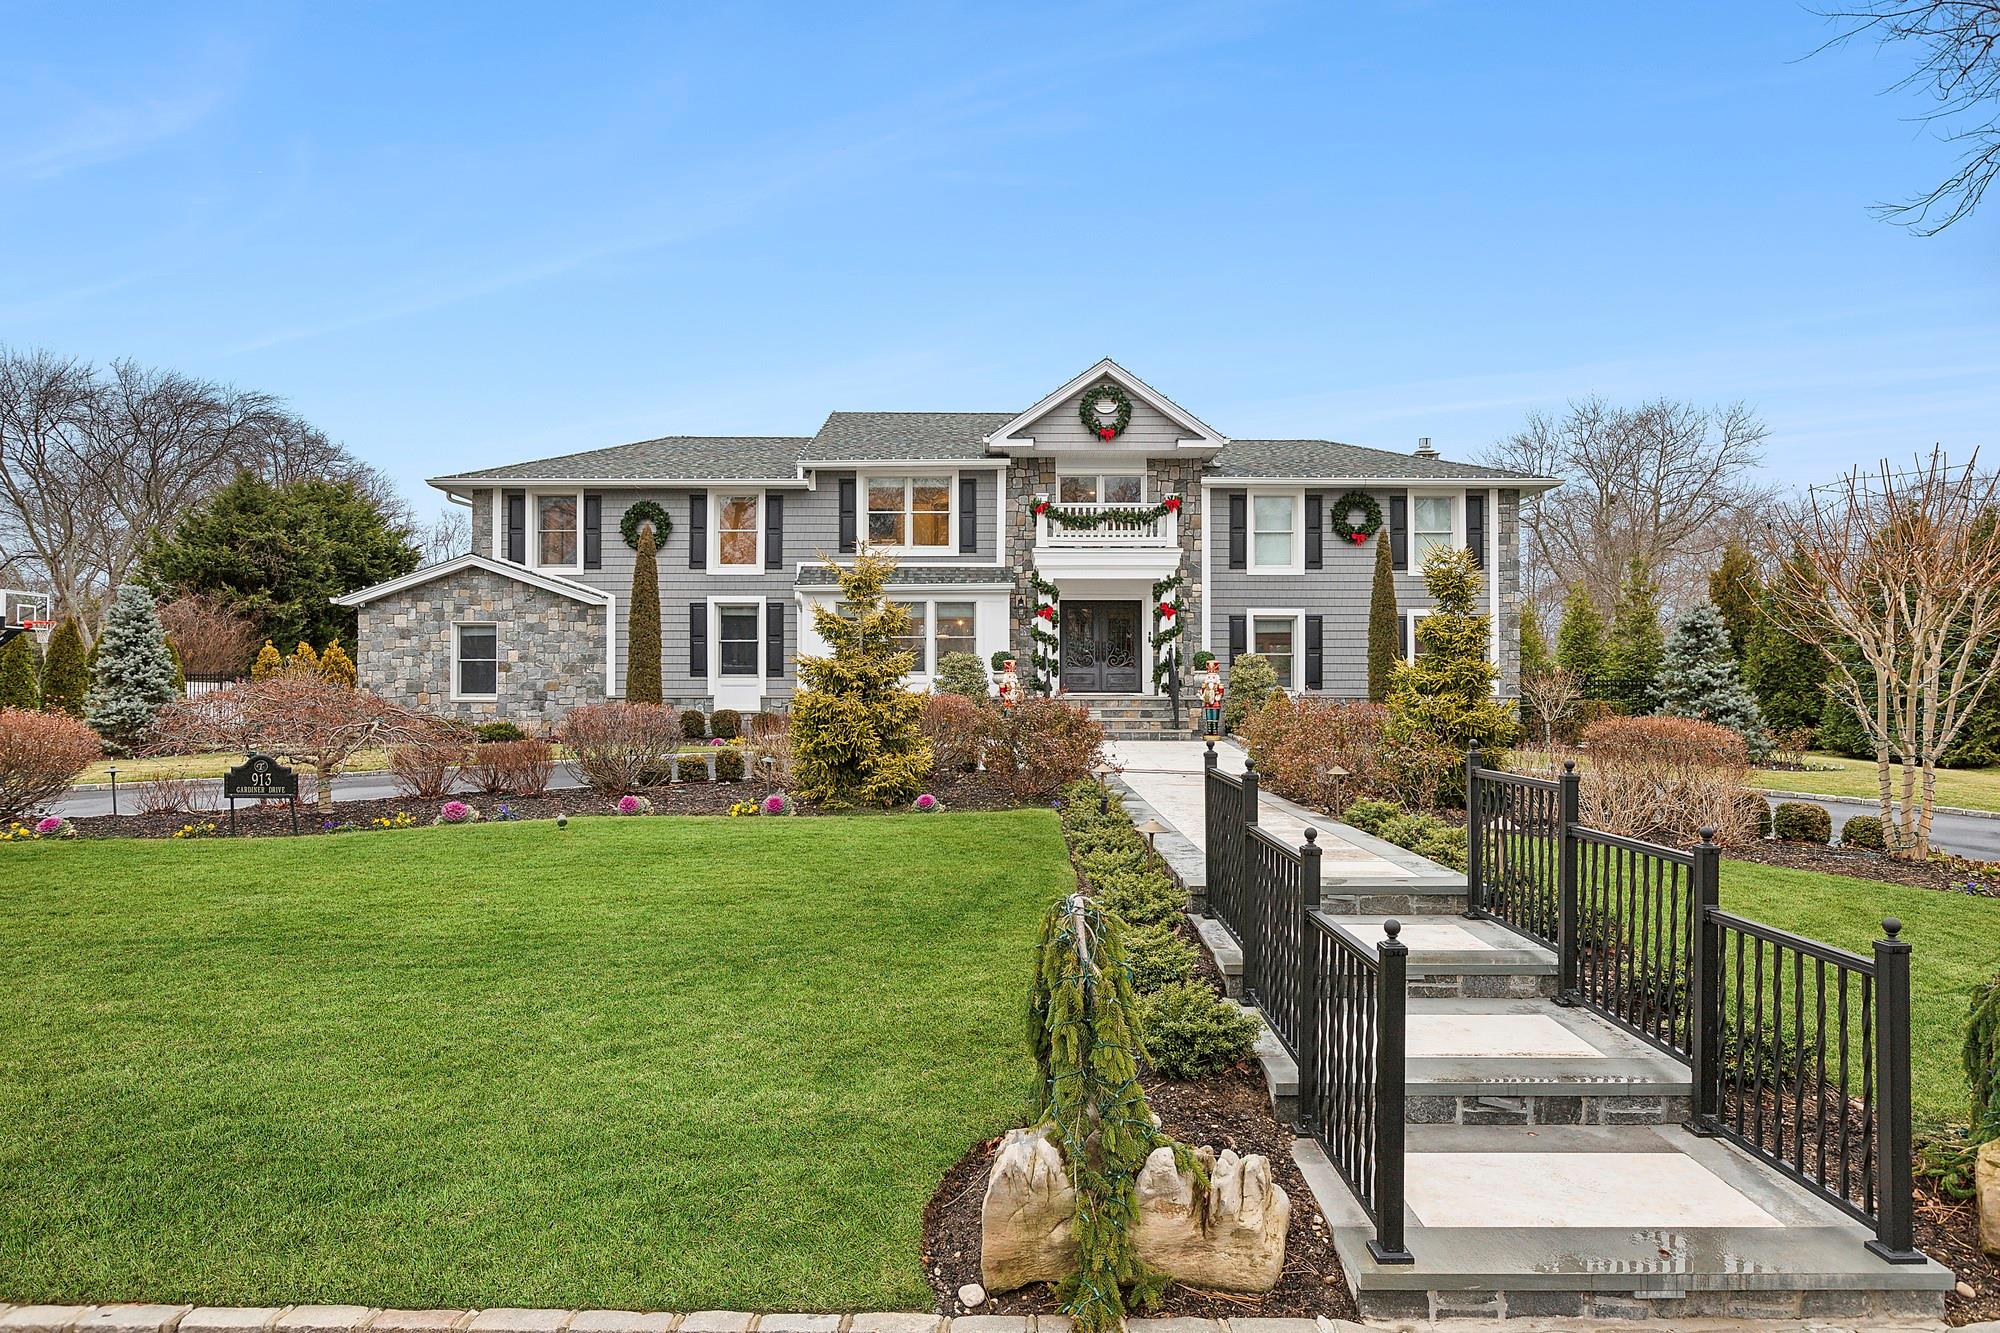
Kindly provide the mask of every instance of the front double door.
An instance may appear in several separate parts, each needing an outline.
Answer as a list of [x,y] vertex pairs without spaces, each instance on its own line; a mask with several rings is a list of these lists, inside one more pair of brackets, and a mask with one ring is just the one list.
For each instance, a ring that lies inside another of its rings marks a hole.
[[1138,692],[1141,682],[1142,641],[1139,604],[1135,602],[1100,601],[1066,601],[1061,604],[1060,684],[1068,691],[1105,693]]

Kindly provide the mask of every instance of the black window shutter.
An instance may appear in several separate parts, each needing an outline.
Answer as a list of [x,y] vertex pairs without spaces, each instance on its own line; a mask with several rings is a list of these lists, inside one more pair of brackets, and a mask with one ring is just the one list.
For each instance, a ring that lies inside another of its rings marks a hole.
[[1242,615],[1233,615],[1228,618],[1228,644],[1229,662],[1232,666],[1236,658],[1247,651],[1247,618]]
[[505,499],[506,521],[505,557],[508,561],[518,564],[526,564],[526,502],[524,492],[507,492]]
[[585,494],[583,504],[583,552],[585,569],[598,570],[602,568],[602,496]]
[[1466,522],[1467,544],[1474,556],[1475,566],[1482,569],[1487,567],[1486,516],[1485,495],[1469,492],[1466,498]]
[[777,570],[782,568],[784,555],[784,540],[783,493],[771,492],[766,495],[767,529],[765,536],[765,556],[764,565],[767,570]]
[[853,476],[843,476],[838,481],[839,526],[838,531],[838,550],[843,553],[854,552],[857,547],[857,483]]
[[977,507],[978,487],[976,474],[962,474],[959,479],[959,553],[976,554],[978,543],[978,522]]
[[689,501],[689,545],[688,568],[693,569],[707,569],[706,539],[707,519],[707,496],[703,493],[691,494]]
[[1390,499],[1388,521],[1391,542],[1392,568],[1398,571],[1407,571],[1408,564],[1407,493],[1395,493]]
[[1316,690],[1323,688],[1323,616],[1310,614],[1304,617],[1305,632],[1305,689]]
[[1228,501],[1228,568],[1235,570],[1245,569],[1247,564],[1247,495],[1242,492],[1231,492]]
[[702,601],[689,602],[689,675],[697,679],[705,679],[708,674],[707,649],[707,604]]
[[768,678],[779,679],[785,675],[784,638],[786,605],[782,600],[767,601],[765,623],[765,673]]
[[1309,570],[1319,570],[1324,568],[1322,494],[1315,492],[1308,492],[1305,497],[1305,567]]

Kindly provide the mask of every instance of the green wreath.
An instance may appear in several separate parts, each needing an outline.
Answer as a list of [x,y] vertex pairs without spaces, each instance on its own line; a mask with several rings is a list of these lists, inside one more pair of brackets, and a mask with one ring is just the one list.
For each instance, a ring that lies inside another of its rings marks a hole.
[[667,537],[672,532],[672,522],[665,509],[656,502],[643,500],[633,504],[627,508],[620,522],[620,532],[627,546],[637,549],[641,524],[650,522],[653,527],[657,546],[663,546]]
[[[1329,510],[1332,529],[1342,540],[1354,545],[1362,545],[1379,530],[1383,523],[1383,514],[1379,503],[1370,495],[1361,491],[1350,491],[1337,499]],[[1362,512],[1362,521],[1358,524],[1350,522],[1350,516],[1356,508]]]
[[[1110,381],[1105,381],[1083,395],[1079,405],[1080,420],[1088,431],[1102,440],[1109,441],[1122,434],[1130,423],[1133,410],[1131,400],[1119,386]],[[1109,425],[1104,424],[1096,412],[1096,404],[1107,397],[1116,405],[1115,421]]]

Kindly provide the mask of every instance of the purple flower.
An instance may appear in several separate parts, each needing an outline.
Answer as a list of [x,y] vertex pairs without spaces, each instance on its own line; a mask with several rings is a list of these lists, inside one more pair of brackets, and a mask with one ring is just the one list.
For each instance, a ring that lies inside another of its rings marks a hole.
[[472,813],[471,807],[464,802],[453,800],[445,803],[440,810],[440,818],[446,823],[453,824],[465,822]]
[[639,808],[639,802],[637,796],[627,795],[619,799],[618,808],[621,814],[635,814]]
[[65,821],[59,816],[48,816],[37,822],[35,826],[35,832],[40,835],[45,836],[59,832],[64,827]]
[[774,794],[766,797],[763,803],[763,811],[769,815],[778,815],[784,812],[787,804],[785,796],[781,794]]
[[916,798],[913,804],[917,811],[927,813],[933,812],[939,808],[939,802],[933,794],[923,793]]

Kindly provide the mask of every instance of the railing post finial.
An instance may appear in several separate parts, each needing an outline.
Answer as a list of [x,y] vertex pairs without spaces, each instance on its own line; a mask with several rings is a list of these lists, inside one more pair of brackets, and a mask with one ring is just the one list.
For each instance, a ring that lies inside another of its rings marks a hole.
[[[1305,830],[1304,835],[1305,839],[1308,844],[1316,844],[1319,835],[1316,827],[1308,825]],[[1900,925],[1896,925],[1895,929],[1900,929]]]
[[1705,845],[1713,845],[1717,829],[1712,826],[1704,826],[1699,829],[1700,842]]

